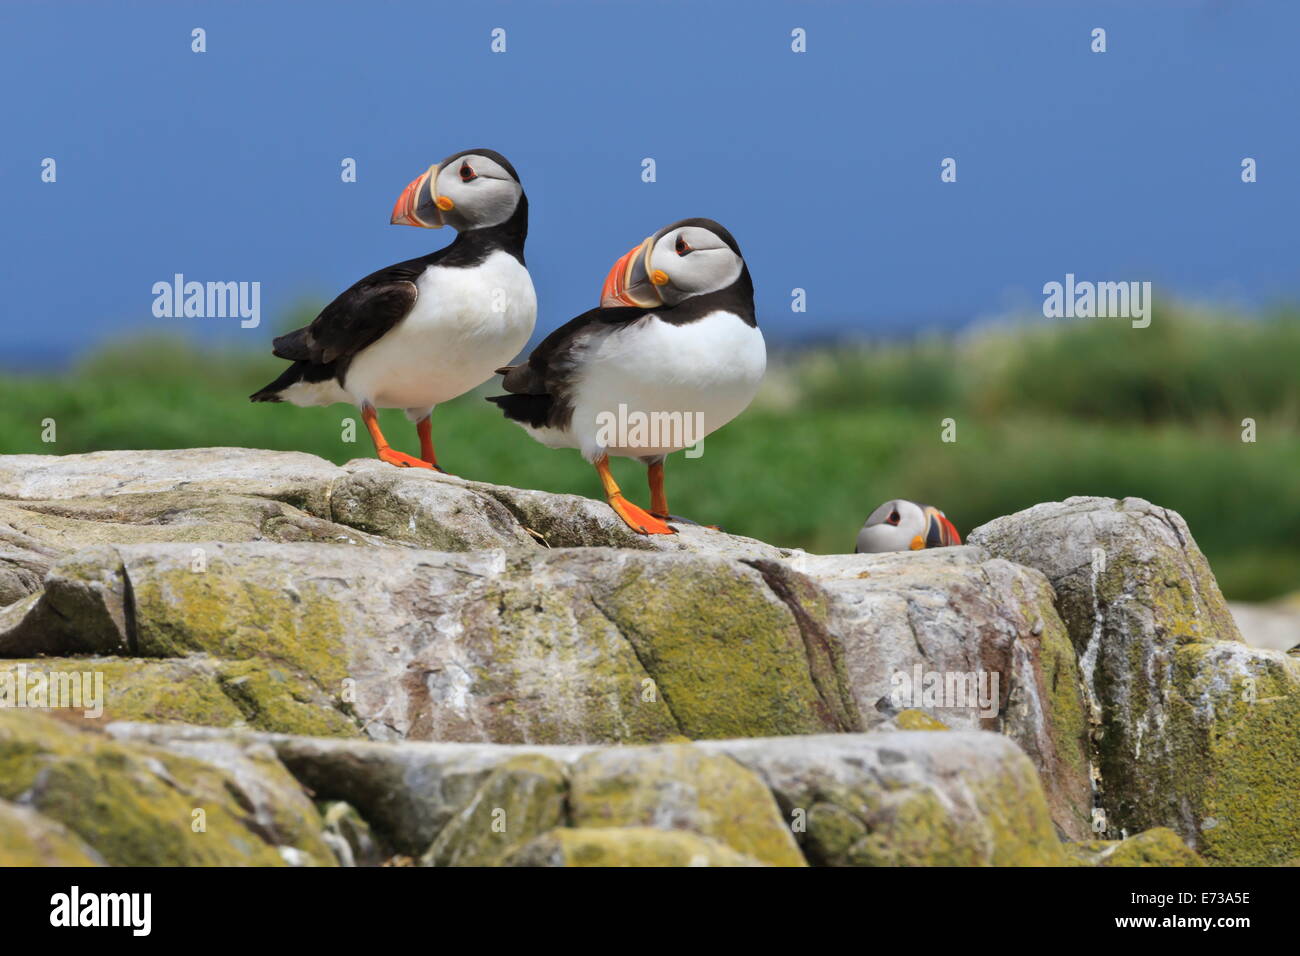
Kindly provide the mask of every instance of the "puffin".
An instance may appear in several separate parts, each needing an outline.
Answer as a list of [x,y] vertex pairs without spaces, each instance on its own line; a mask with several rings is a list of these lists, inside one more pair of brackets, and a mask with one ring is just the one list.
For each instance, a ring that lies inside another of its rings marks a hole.
[[883,503],[871,513],[857,536],[855,553],[877,553],[925,549],[958,545],[962,543],[956,528],[938,508],[903,499],[896,499]]
[[[756,320],[751,277],[737,241],[725,227],[710,219],[690,217],[663,227],[617,260],[604,280],[599,306],[576,317],[548,335],[522,364],[500,368],[506,394],[487,398],[538,441],[548,447],[577,449],[597,470],[608,504],[631,529],[645,535],[677,533],[667,522],[695,523],[670,514],[664,486],[664,460],[670,453],[693,446],[740,414],[754,398],[766,369],[766,347]],[[648,467],[649,512],[627,500],[609,471],[610,456],[635,458]]]
[[[432,166],[406,186],[395,204],[390,223],[433,229],[448,225],[458,232],[452,243],[430,254],[386,267],[361,279],[333,300],[309,325],[273,339],[273,355],[292,362],[278,378],[249,397],[254,402],[288,402],[304,407],[346,402],[359,407],[379,459],[394,465],[439,470],[429,419],[435,406],[457,397],[489,380],[500,366],[520,353],[533,332],[537,308],[535,290],[523,256],[528,224],[528,201],[513,165],[497,151],[481,148],[461,151]],[[422,454],[419,458],[392,449],[379,428],[377,408],[400,408],[416,426]]]

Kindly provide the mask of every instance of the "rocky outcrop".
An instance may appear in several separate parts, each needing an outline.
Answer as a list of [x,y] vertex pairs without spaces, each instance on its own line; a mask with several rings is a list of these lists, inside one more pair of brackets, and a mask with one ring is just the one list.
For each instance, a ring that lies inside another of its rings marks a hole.
[[[334,865],[336,859],[321,835],[319,815],[309,799],[264,745],[242,748],[220,741],[182,742],[168,749],[110,739],[101,732],[84,730],[35,712],[0,710],[0,800],[13,802],[41,815],[41,829],[28,831],[31,840],[66,859],[101,860],[113,865]],[[80,844],[52,841],[60,832],[43,821],[60,824],[92,851],[74,852]],[[13,864],[26,853],[20,844],[13,857],[0,862]]]
[[191,754],[201,747],[271,747],[288,770],[320,799],[344,801],[369,821],[389,848],[428,865],[581,865],[581,860],[613,860],[646,842],[645,830],[690,834],[706,842],[656,844],[654,856],[702,855],[712,866],[724,861],[707,848],[726,847],[726,863],[785,865],[1064,865],[1066,860],[1032,764],[1007,737],[984,732],[887,732],[748,739],[630,747],[563,747],[344,741],[146,724],[115,724],[110,730],[118,739]]
[[[1059,842],[1171,826],[1213,862],[1264,862],[1300,852],[1290,797],[1258,787],[1237,813],[1229,797],[1252,774],[1232,740],[1281,756],[1264,776],[1295,791],[1298,758],[1277,736],[1295,698],[1292,662],[1241,645],[1205,561],[1178,517],[1142,502],[1083,499],[1039,507],[980,528],[966,547],[892,555],[811,555],[692,525],[670,538],[633,535],[603,503],[359,461],[341,467],[298,453],[200,449],[0,458],[0,698],[42,675],[96,674],[106,688],[95,726],[156,726],[152,745],[235,774],[249,740],[272,749],[281,768],[335,816],[322,830],[315,804],[311,846],[273,842],[316,861],[324,844],[343,863],[373,856],[363,830],[404,858],[433,865],[504,864],[574,865],[654,853],[665,859],[766,865],[1063,862]],[[182,754],[179,742],[207,739],[190,725],[209,726],[222,748]],[[492,828],[500,811],[514,826],[503,834]],[[800,746],[826,766],[798,763]]]
[[1090,711],[1101,832],[1112,838],[1160,826],[1172,827],[1210,862],[1267,864],[1291,859],[1300,845],[1300,665],[1300,659],[1244,644],[1203,555],[1179,515],[1139,499],[1072,498],[1062,503],[1043,504],[976,529],[968,540],[995,554],[1044,572],[1057,593],[1057,603],[1076,649]]

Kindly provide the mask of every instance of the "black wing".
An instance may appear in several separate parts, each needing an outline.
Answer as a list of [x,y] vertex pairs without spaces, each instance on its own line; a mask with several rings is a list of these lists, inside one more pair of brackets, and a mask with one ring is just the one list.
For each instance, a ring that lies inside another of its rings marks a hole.
[[499,405],[507,417],[537,427],[566,427],[572,414],[572,406],[569,399],[581,348],[593,337],[636,322],[653,310],[628,307],[596,308],[576,317],[551,333],[534,349],[525,363],[496,370],[503,375],[503,386],[511,395],[490,397],[486,399]]
[[504,375],[503,386],[510,392],[520,394],[548,394],[555,388],[563,388],[574,365],[577,350],[594,335],[632,324],[654,310],[628,307],[593,309],[574,318],[548,335],[533,351],[524,364],[497,370]]
[[385,334],[410,313],[418,298],[416,281],[429,262],[429,256],[397,264],[378,271],[358,281],[337,297],[307,326],[278,337],[273,342],[273,354],[281,358],[318,364],[327,364],[350,359]]

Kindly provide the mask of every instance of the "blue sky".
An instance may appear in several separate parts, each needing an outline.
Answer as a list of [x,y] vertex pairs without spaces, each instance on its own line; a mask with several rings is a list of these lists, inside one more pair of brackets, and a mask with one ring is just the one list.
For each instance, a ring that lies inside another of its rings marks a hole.
[[[1041,285],[1070,273],[1097,280],[1146,280],[1184,297],[1263,307],[1300,299],[1296,225],[1300,220],[1300,56],[1300,3],[925,3],[631,2],[7,3],[0,7],[0,80],[7,92],[0,169],[5,229],[0,364],[12,367],[57,360],[111,336],[153,329],[260,347],[281,312],[308,299],[326,300],[369,271],[445,244],[451,235],[387,225],[394,199],[409,180],[446,154],[475,145],[501,149],[519,168],[533,208],[528,260],[540,298],[539,335],[591,306],[611,261],[657,227],[684,216],[713,216],[736,233],[755,276],[760,320],[771,337],[905,334],[1041,304]],[[261,282],[263,327],[243,330],[236,319],[155,319],[151,287],[179,272],[194,280]],[[1107,53],[1089,51],[1091,28],[1107,29]],[[1259,182],[1241,183],[1240,161],[1258,160]],[[958,182],[939,181],[942,158],[957,159]],[[57,159],[57,183],[40,181],[42,158]],[[340,181],[342,158],[356,158],[358,182]],[[206,29],[207,53],[191,53],[192,28]],[[790,311],[794,287],[807,289],[807,313]],[[792,53],[790,31],[807,30],[807,53]],[[504,27],[508,51],[491,53],[490,32]],[[657,182],[641,182],[642,158],[656,159]]]

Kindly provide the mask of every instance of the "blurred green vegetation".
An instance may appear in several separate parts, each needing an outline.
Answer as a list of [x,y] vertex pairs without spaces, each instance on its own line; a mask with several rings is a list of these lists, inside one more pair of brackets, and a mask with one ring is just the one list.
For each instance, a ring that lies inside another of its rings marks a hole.
[[[1114,318],[987,327],[955,337],[833,347],[774,355],[764,390],[751,410],[706,441],[701,459],[673,456],[668,466],[668,493],[675,512],[778,544],[822,552],[851,551],[858,526],[877,504],[892,497],[909,497],[941,506],[964,533],[993,517],[1073,495],[1139,496],[1181,512],[1208,556],[1228,596],[1262,600],[1300,588],[1300,312],[1239,319],[1165,306],[1144,330]],[[0,453],[69,453],[104,449],[231,445],[307,451],[338,462],[372,453],[363,427],[354,445],[342,442],[343,421],[357,416],[347,405],[311,409],[248,403],[246,396],[278,374],[284,363],[264,354],[206,349],[174,339],[117,342],[62,373],[0,377]],[[598,479],[576,452],[545,450],[483,400],[493,383],[434,412],[434,433],[441,460],[452,472],[474,479],[597,497]],[[380,414],[393,446],[417,452],[415,432],[399,411]],[[620,460],[614,470],[632,499],[646,501],[642,467]],[[41,443],[41,421],[57,422],[57,443]],[[1257,442],[1240,440],[1244,418],[1257,422]],[[941,442],[941,422],[956,421],[957,442]]]

